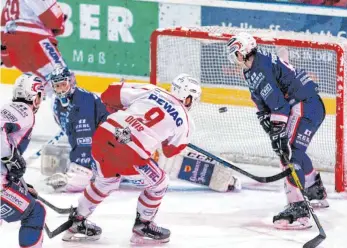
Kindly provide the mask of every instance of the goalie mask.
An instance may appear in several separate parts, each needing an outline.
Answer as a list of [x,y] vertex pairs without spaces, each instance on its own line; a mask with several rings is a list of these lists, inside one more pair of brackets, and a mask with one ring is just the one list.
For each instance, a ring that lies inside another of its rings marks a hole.
[[202,92],[200,84],[196,79],[192,77],[187,74],[180,74],[172,81],[171,88],[171,93],[184,104],[187,109],[190,110],[192,106],[196,103],[200,101],[201,92]]
[[[239,33],[228,41],[227,46],[227,56],[230,62],[234,64],[243,64],[249,57],[255,53],[257,49],[257,45],[256,41],[253,36],[247,33]],[[237,53],[240,53],[243,57],[243,62],[238,59]]]
[[51,85],[55,94],[60,101],[63,107],[67,107],[69,104],[69,99],[75,91],[76,83],[75,77],[73,72],[72,72],[66,67],[58,67],[54,69],[54,70],[48,77],[48,81]]
[[24,103],[32,105],[34,113],[36,113],[39,107],[42,100],[43,86],[42,79],[37,76],[33,74],[25,73],[27,74],[23,74],[16,79],[13,89],[13,96],[12,101],[15,102],[24,102]]

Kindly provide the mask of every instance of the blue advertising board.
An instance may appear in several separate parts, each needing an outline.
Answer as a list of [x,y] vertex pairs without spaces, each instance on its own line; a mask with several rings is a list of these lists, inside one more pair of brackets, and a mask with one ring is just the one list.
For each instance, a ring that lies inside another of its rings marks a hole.
[[202,6],[201,11],[201,25],[204,26],[214,25],[247,28],[263,28],[284,31],[291,31],[321,34],[329,34],[347,38],[347,18],[343,17],[337,17],[306,14],[286,13],[270,11],[248,10],[228,8],[212,7],[206,7]]

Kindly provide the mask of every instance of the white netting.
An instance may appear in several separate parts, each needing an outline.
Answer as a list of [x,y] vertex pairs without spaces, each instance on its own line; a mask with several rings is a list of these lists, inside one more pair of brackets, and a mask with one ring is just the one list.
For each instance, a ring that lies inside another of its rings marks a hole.
[[[167,83],[180,73],[187,73],[199,79],[204,87],[203,94],[204,102],[191,111],[197,126],[192,142],[211,152],[222,154],[228,158],[236,162],[266,163],[277,164],[278,160],[271,148],[269,139],[260,126],[255,114],[256,110],[252,105],[249,96],[246,92],[248,88],[242,77],[241,69],[227,61],[225,46],[225,40],[219,40],[222,33],[235,34],[245,30],[226,27],[199,27],[190,29],[184,29],[187,35],[183,37],[168,35],[158,35],[157,46],[157,66],[156,71],[157,83]],[[265,45],[258,42],[261,49],[265,49],[287,60],[295,67],[305,69],[315,81],[319,84],[321,95],[332,102],[327,107],[329,113],[310,145],[308,152],[314,163],[315,167],[333,172],[335,165],[335,157],[336,149],[335,138],[336,122],[334,106],[336,96],[337,60],[346,61],[346,57],[340,59],[335,51],[318,48],[314,48],[309,44],[333,43],[340,44],[345,49],[347,43],[345,39],[309,35],[290,32],[273,32],[261,30],[246,30],[256,36],[261,37],[263,41],[268,41],[274,38],[279,39],[283,38],[304,41],[312,41],[312,43],[303,42],[295,46]],[[209,33],[209,39],[193,38],[192,31],[203,31]],[[226,99],[247,106],[226,105],[215,104]],[[222,88],[231,95],[219,94],[217,90],[206,90],[206,88]],[[219,113],[219,108],[227,106],[228,112]],[[345,76],[343,85],[347,85]],[[214,104],[205,102],[211,100]],[[345,149],[347,146],[347,142],[345,138]],[[347,137],[347,132],[345,128],[345,137]],[[345,97],[345,107],[347,101]]]

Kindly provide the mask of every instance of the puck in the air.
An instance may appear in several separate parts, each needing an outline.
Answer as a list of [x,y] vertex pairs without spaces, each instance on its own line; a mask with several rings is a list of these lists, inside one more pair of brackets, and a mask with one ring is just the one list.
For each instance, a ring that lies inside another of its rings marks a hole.
[[221,107],[220,109],[219,107],[219,112],[222,113],[227,112],[227,107]]

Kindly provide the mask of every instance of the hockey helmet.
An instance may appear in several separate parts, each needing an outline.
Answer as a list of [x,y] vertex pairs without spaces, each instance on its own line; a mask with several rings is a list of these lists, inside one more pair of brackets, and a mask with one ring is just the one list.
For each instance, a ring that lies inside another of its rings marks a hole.
[[239,52],[243,57],[245,62],[245,60],[247,60],[250,55],[255,52],[257,48],[257,44],[256,41],[253,36],[248,33],[242,32],[241,32],[230,39],[227,44],[227,55],[230,62],[234,64],[235,63],[239,64],[240,62],[237,57],[237,52]]
[[171,93],[186,106],[187,109],[190,110],[192,106],[196,103],[200,101],[201,93],[202,92],[200,84],[197,79],[196,79],[192,77],[187,74],[180,74],[172,81],[171,88]]
[[63,107],[67,107],[69,104],[69,99],[74,92],[75,91],[76,83],[75,77],[74,73],[70,71],[67,67],[62,67],[58,66],[60,67],[56,67],[48,77],[48,81],[51,85],[55,94],[60,101]]
[[13,96],[12,101],[17,102],[23,102],[28,104],[32,104],[34,107],[34,111],[37,110],[41,101],[41,97],[43,93],[44,88],[43,87],[43,83],[40,77],[37,76],[33,74],[28,73],[24,73],[26,74],[23,74],[17,78],[14,84],[13,91]]

